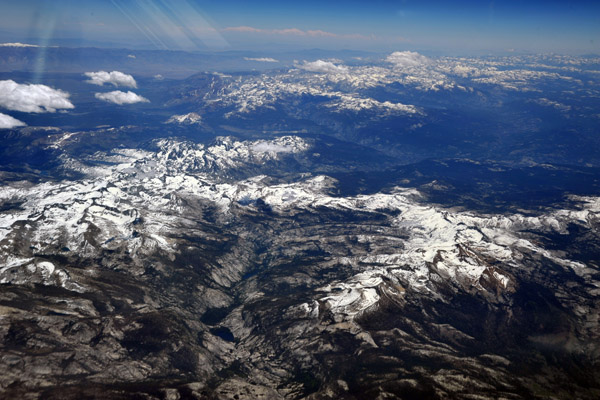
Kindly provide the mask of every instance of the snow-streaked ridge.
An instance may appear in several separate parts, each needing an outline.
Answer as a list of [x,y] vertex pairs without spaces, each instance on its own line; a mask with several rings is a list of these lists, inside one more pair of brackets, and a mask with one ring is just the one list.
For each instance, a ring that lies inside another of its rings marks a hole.
[[[177,243],[170,238],[188,217],[183,199],[193,199],[214,205],[224,218],[236,208],[250,207],[259,198],[276,213],[285,215],[301,209],[316,213],[323,209],[353,211],[359,213],[388,213],[388,228],[402,234],[391,239],[386,251],[336,260],[340,263],[350,265],[356,274],[348,281],[332,282],[323,288],[320,300],[336,314],[351,318],[376,305],[382,292],[389,289],[391,281],[397,293],[407,289],[423,292],[434,292],[437,279],[445,279],[468,290],[486,290],[482,285],[486,281],[501,290],[511,290],[513,283],[509,268],[520,268],[524,254],[535,254],[584,276],[588,268],[583,263],[569,259],[562,253],[546,249],[528,237],[527,232],[533,230],[566,234],[570,223],[588,226],[597,222],[600,215],[600,199],[592,197],[577,198],[581,205],[578,209],[553,211],[538,216],[510,215],[486,215],[465,211],[454,211],[421,203],[419,191],[398,187],[392,193],[338,197],[330,195],[337,181],[327,176],[312,176],[287,184],[271,184],[268,177],[260,175],[240,180],[224,180],[219,178],[223,171],[258,164],[308,150],[311,145],[299,137],[285,136],[276,139],[244,142],[222,137],[209,146],[168,139],[156,141],[156,151],[121,149],[95,156],[103,165],[89,169],[79,162],[65,163],[89,175],[78,182],[48,182],[27,186],[15,183],[0,190],[0,202],[18,203],[20,207],[0,212],[0,270],[4,271],[12,265],[34,265],[46,282],[63,283],[68,280],[48,280],[59,268],[50,270],[44,260],[15,262],[9,250],[24,236],[38,251],[63,246],[82,255],[92,255],[104,249],[126,249],[130,255],[159,251],[169,255],[177,251]],[[373,239],[365,234],[356,238],[369,243]],[[490,259],[499,261],[502,268],[489,264]]]

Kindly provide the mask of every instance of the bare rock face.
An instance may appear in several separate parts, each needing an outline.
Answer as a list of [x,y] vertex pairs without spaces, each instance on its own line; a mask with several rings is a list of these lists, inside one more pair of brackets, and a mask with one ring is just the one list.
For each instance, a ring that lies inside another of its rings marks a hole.
[[325,175],[307,175],[278,180],[261,175],[261,169],[299,160],[312,144],[294,136],[270,141],[239,142],[227,137],[207,147],[174,140],[156,142],[153,150],[119,149],[83,160],[65,159],[64,166],[84,174],[83,179],[27,185],[15,180],[1,189],[0,234],[0,388],[3,398],[59,399],[108,398],[186,399],[297,398],[321,399],[398,398],[567,398],[596,399],[600,394],[600,316],[598,258],[600,202],[596,197],[571,198],[571,207],[531,213],[487,214],[428,205],[418,190],[397,187],[390,191],[350,196],[338,194],[338,181]]

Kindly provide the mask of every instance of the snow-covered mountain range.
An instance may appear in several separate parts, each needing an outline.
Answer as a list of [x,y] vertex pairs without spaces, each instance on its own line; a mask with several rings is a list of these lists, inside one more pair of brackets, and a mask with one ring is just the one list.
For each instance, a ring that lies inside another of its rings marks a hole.
[[[332,58],[272,63],[277,69],[259,72],[201,73],[180,81],[136,77],[137,90],[149,102],[125,104],[95,102],[94,94],[55,92],[72,100],[74,109],[37,120],[20,112],[23,123],[1,131],[0,166],[0,364],[0,397],[25,398],[344,398],[508,398],[598,398],[600,377],[600,196],[596,131],[597,57],[523,56],[502,57],[432,57],[401,50],[376,59]],[[81,75],[64,77],[74,88]]]
[[[562,310],[581,319],[580,334],[588,342],[564,342],[574,354],[597,354],[600,283],[597,276],[597,264],[584,261],[562,249],[545,245],[539,238],[550,235],[569,237],[574,230],[598,237],[600,198],[571,198],[573,207],[531,214],[484,214],[427,204],[419,190],[397,187],[390,192],[347,196],[333,195],[338,181],[325,175],[307,175],[291,182],[277,182],[262,173],[237,179],[229,171],[243,169],[258,171],[295,154],[311,151],[311,143],[293,135],[270,140],[241,141],[225,136],[206,146],[174,139],[156,140],[149,150],[121,149],[97,153],[78,160],[63,156],[64,167],[84,174],[82,179],[34,184],[16,181],[4,186],[0,193],[0,284],[16,289],[33,285],[64,290],[73,298],[99,297],[113,274],[151,287],[173,279],[181,268],[196,271],[188,278],[195,282],[197,316],[187,325],[204,332],[201,346],[188,344],[207,365],[195,367],[210,375],[214,366],[240,362],[244,369],[256,369],[249,375],[261,383],[258,390],[278,397],[296,392],[295,386],[284,385],[288,375],[263,368],[270,346],[282,346],[292,359],[274,357],[269,367],[290,370],[290,359],[306,368],[318,368],[317,354],[344,349],[322,341],[329,335],[351,334],[361,350],[371,352],[393,339],[369,328],[369,321],[388,312],[391,304],[400,311],[422,301],[450,304],[456,295],[485,299],[493,307],[508,307],[518,301],[528,274],[545,276],[544,268],[550,268],[572,278],[579,291],[565,292],[557,281],[544,283],[555,290]],[[129,359],[122,350],[133,345],[119,338],[139,335],[143,321],[103,334],[104,350],[134,377],[163,372],[158,358]],[[138,318],[172,303],[173,293],[188,290],[175,281],[160,294],[145,290],[147,308]],[[261,331],[254,319],[266,311],[265,301],[283,309],[262,321],[288,330],[277,336]],[[465,342],[476,340],[468,329],[444,325],[453,339],[440,339],[457,352]],[[65,329],[65,317],[51,317],[46,323],[56,329]],[[456,387],[440,381],[435,386],[438,393],[456,393]],[[513,375],[503,368],[493,373],[500,383]],[[225,380],[223,385],[240,390],[249,386],[238,381]],[[40,385],[44,375],[34,374],[26,388]],[[79,358],[77,371],[97,369]],[[471,362],[483,368],[490,360],[474,357]],[[18,355],[26,367],[34,362],[32,356]],[[100,373],[99,381],[117,379],[117,375]],[[347,382],[328,389],[341,394]],[[14,382],[18,375],[9,372],[4,381]],[[130,318],[118,313],[105,321]],[[312,355],[302,348],[316,342]],[[534,340],[559,340],[550,334]],[[297,267],[281,276],[282,271],[299,262]],[[261,310],[251,318],[249,309]],[[433,348],[424,353],[436,358]]]

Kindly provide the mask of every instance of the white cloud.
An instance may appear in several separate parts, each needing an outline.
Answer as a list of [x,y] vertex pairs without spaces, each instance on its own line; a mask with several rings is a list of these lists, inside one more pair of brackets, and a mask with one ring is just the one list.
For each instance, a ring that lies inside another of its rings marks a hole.
[[0,114],[0,129],[8,129],[16,127],[25,126],[27,125],[23,122],[14,118],[11,116],[1,113]]
[[40,84],[19,84],[11,80],[0,81],[0,106],[10,110],[38,113],[47,112],[54,112],[58,109],[70,109],[74,108],[73,104],[67,99],[70,97],[69,93]]
[[263,141],[252,145],[251,148],[254,152],[261,153],[290,153],[294,151],[294,147],[290,145],[283,145],[275,143]]
[[118,91],[114,91],[106,93],[96,93],[95,96],[98,99],[109,102],[119,105],[128,104],[132,104],[142,102],[149,102],[149,100],[130,91],[126,92]]
[[418,66],[423,64],[427,64],[431,61],[428,58],[416,52],[406,51],[398,52],[394,52],[387,57],[386,60],[387,61],[394,64],[398,67],[413,67]]
[[39,47],[38,45],[34,45],[21,43],[16,42],[18,43],[2,43],[1,42],[0,47]]
[[328,38],[349,39],[370,40],[375,39],[375,35],[365,36],[357,33],[343,34],[339,34],[321,30],[303,30],[296,28],[270,29],[265,29],[248,26],[236,26],[234,27],[227,27],[221,30],[224,32],[230,32],[246,34],[260,34],[284,36],[312,37],[315,38]]
[[136,59],[136,56],[132,54],[129,54],[127,57],[129,58]]
[[244,57],[244,60],[248,61],[265,62],[275,63],[279,62],[279,61],[273,58],[268,57],[256,58]]
[[338,66],[329,61],[319,60],[312,62],[305,62],[297,67],[312,72],[329,73],[343,73],[348,71],[348,68],[344,66]]
[[116,87],[121,86],[133,88],[137,88],[137,84],[134,78],[130,75],[117,71],[108,72],[104,71],[100,71],[96,72],[87,72],[83,74],[91,79],[85,82],[97,85],[102,86],[106,83],[112,84]]

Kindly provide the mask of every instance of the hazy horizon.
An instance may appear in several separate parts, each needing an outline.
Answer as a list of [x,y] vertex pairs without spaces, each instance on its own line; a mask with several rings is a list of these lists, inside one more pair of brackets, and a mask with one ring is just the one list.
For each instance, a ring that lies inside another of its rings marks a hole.
[[515,53],[550,53],[575,54],[598,53],[600,49],[600,4],[593,2],[528,1],[480,2],[463,0],[450,4],[440,1],[378,1],[370,2],[350,1],[343,4],[324,4],[313,1],[289,4],[271,1],[243,2],[238,1],[210,2],[179,0],[168,2],[160,0],[97,1],[93,0],[60,0],[50,3],[34,0],[26,0],[10,5],[0,16],[0,43],[26,43],[43,46],[94,47],[199,51],[280,51],[319,48],[327,50],[345,49],[381,52],[400,50],[415,50],[445,54]]

